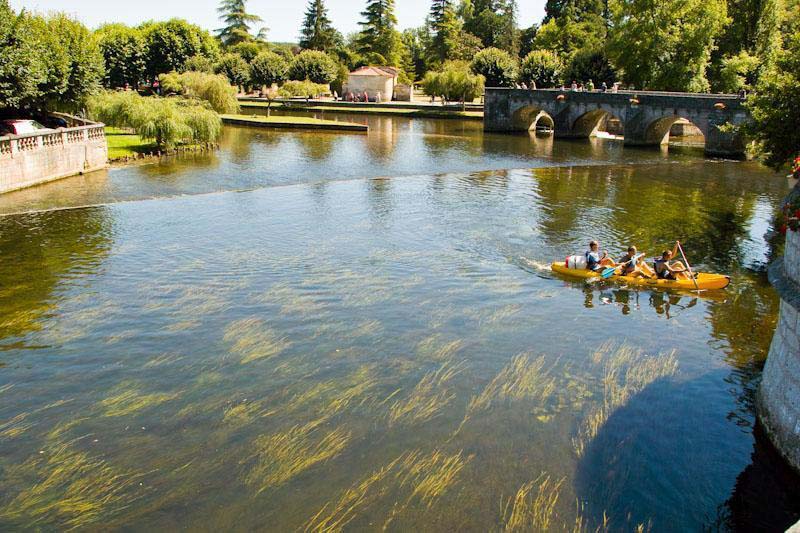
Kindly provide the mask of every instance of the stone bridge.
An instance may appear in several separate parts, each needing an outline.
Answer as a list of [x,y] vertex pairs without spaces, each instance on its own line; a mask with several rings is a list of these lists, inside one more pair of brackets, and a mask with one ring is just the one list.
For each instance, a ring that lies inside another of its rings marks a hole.
[[621,91],[617,92],[578,92],[547,89],[534,90],[499,88],[487,88],[485,92],[484,130],[496,132],[528,131],[539,125],[551,128],[557,138],[587,138],[595,135],[610,116],[619,119],[624,129],[624,144],[628,146],[657,146],[668,142],[670,128],[675,121],[682,118],[691,121],[705,135],[705,150],[708,155],[728,157],[743,157],[745,145],[743,136],[720,127],[727,124],[738,126],[748,120],[749,113],[737,95]]

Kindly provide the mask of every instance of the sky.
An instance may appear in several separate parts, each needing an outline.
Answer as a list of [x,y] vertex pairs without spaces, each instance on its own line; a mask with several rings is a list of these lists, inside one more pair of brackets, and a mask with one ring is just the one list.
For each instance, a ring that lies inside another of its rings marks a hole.
[[[119,22],[134,25],[149,19],[164,20],[175,17],[183,18],[209,30],[213,30],[219,27],[216,10],[218,2],[214,0],[137,0],[131,1],[109,0],[10,0],[10,5],[16,10],[23,8],[38,12],[61,11],[69,13],[92,29],[105,22]],[[249,0],[247,10],[262,17],[269,29],[268,36],[269,41],[296,42],[307,0]],[[325,0],[335,27],[345,34],[356,31],[365,0]],[[430,0],[395,0],[399,29],[419,26],[423,24],[430,6]],[[545,0],[521,0],[519,4],[519,26],[526,27],[540,21],[544,14]]]

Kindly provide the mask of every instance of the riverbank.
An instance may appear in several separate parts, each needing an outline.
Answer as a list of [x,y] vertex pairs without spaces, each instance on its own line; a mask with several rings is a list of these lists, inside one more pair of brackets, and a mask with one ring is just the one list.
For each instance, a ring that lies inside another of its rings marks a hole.
[[348,122],[319,119],[308,117],[276,116],[268,117],[261,116],[233,115],[221,115],[224,124],[252,126],[259,127],[285,129],[303,129],[333,131],[362,132],[366,132],[370,129],[367,125]]
[[247,98],[249,99],[240,99],[240,106],[244,109],[275,109],[277,104],[284,110],[314,111],[319,112],[376,115],[403,116],[413,118],[421,118],[483,120],[483,106],[474,104],[460,105],[445,105],[389,102],[385,103],[365,103],[317,100],[303,101],[285,101],[269,103],[260,99]]
[[183,145],[168,149],[159,149],[156,143],[147,141],[138,135],[122,128],[106,127],[105,132],[108,148],[108,163],[115,165],[126,164],[132,162],[158,159],[162,157],[187,153],[201,152],[219,147],[214,143]]

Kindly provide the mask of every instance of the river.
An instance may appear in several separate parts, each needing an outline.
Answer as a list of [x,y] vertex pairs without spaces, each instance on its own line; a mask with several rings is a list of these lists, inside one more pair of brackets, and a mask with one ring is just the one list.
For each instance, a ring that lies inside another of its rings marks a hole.
[[[775,528],[797,511],[795,479],[781,468],[754,428],[753,399],[777,314],[778,299],[763,273],[773,251],[764,239],[787,182],[755,163],[704,159],[696,148],[660,150],[626,149],[613,140],[563,141],[532,135],[483,135],[480,122],[342,116],[371,125],[369,134],[301,133],[227,127],[219,151],[118,168],[0,196],[0,476],[0,529],[36,528],[244,530],[434,530],[571,529],[577,520],[593,531],[606,515],[611,530],[634,530],[640,523],[654,531]],[[556,277],[548,263],[584,249],[591,237],[616,254],[631,242],[653,255],[680,238],[695,268],[731,274],[729,289],[697,295],[633,290],[610,283],[587,284]]]

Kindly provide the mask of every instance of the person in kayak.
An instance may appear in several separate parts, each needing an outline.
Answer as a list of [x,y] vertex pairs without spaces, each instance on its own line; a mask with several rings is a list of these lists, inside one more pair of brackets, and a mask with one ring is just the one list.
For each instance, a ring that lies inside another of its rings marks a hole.
[[690,279],[687,268],[680,261],[670,262],[677,252],[680,243],[677,240],[673,250],[664,250],[660,259],[655,259],[654,266],[656,277],[660,279],[673,280],[685,280]]
[[616,264],[619,265],[618,274],[622,276],[637,277],[655,277],[655,274],[651,268],[647,265],[643,259],[643,256],[637,258],[638,252],[636,247],[632,245],[628,247],[628,248],[626,253],[618,259]]
[[608,252],[603,250],[602,255],[599,250],[599,242],[593,239],[589,244],[589,250],[585,252],[586,264],[586,268],[590,270],[596,271],[607,266],[613,266],[613,261],[608,258]]

